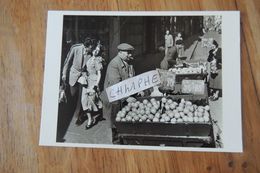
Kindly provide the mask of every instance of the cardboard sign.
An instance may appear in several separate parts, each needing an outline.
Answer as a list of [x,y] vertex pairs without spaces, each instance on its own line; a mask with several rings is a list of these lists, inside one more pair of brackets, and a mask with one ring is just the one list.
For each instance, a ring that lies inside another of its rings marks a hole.
[[168,90],[174,90],[175,88],[175,82],[176,74],[168,70],[156,69],[159,71],[161,82],[161,86],[159,86],[163,89]]
[[200,95],[204,94],[205,90],[205,87],[204,80],[183,80],[182,83],[182,93],[196,94]]
[[109,102],[111,102],[130,96],[144,90],[152,87],[156,85],[160,84],[160,76],[157,70],[153,70],[153,71],[146,72],[131,78],[127,79],[116,84],[107,88],[106,89],[106,93],[108,97]]

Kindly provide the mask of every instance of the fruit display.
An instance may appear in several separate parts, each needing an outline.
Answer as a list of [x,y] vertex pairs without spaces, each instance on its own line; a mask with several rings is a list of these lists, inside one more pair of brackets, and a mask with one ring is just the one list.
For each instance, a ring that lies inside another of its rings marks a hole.
[[207,69],[206,70],[206,66],[202,65],[197,66],[199,67],[191,67],[193,66],[185,67],[181,67],[171,68],[168,70],[176,74],[195,74],[206,73]]
[[182,98],[177,101],[170,98],[163,97],[158,100],[154,98],[140,100],[134,100],[128,103],[117,113],[116,118],[116,122],[142,122],[153,123],[157,122],[164,123],[174,123],[172,124],[179,123],[210,123],[210,115],[209,111],[210,111],[209,105],[198,105],[188,100]]

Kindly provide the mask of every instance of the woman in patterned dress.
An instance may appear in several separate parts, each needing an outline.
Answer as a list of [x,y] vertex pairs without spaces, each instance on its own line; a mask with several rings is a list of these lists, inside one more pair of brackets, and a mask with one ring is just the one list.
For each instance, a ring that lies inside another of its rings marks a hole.
[[99,111],[102,107],[102,103],[100,99],[100,95],[99,84],[101,77],[101,71],[103,67],[102,64],[103,59],[100,55],[99,57],[100,51],[100,44],[98,44],[96,48],[93,52],[93,56],[86,62],[86,72],[87,70],[86,76],[87,84],[83,87],[82,94],[82,109],[83,107],[84,114],[86,114],[88,118],[88,123],[87,121],[86,129],[88,129],[94,125],[95,123],[95,118],[92,117],[92,114]]

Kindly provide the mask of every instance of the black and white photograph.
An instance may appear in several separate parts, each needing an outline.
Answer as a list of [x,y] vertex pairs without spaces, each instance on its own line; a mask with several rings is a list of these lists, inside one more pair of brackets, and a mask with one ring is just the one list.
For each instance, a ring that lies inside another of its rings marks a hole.
[[240,43],[239,12],[124,12],[50,11],[48,15],[45,68],[40,145],[57,146],[138,149],[173,150],[200,151],[219,151],[242,152],[240,77]]

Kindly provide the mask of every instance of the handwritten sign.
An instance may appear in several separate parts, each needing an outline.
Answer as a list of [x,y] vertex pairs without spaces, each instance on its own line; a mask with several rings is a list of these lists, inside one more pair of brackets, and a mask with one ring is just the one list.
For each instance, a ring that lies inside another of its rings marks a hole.
[[108,98],[109,102],[112,102],[129,96],[137,93],[144,90],[152,87],[156,85],[160,84],[160,78],[159,74],[157,70],[153,70],[153,71],[146,72],[131,78],[125,80],[118,83],[107,88],[106,87],[106,91]]
[[158,69],[157,69],[160,75],[161,82],[161,86],[159,86],[163,89],[168,90],[174,90],[175,88],[175,82],[176,74],[168,70]]
[[182,83],[182,93],[196,94],[200,95],[204,94],[205,90],[205,87],[204,80],[183,80]]

